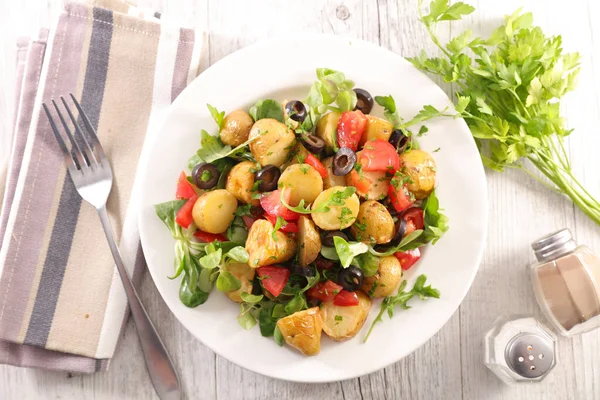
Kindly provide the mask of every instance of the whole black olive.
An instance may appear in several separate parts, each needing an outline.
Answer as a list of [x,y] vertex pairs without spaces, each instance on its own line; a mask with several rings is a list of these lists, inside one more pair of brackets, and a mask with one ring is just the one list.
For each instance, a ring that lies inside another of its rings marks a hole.
[[255,181],[261,181],[258,187],[259,191],[264,192],[275,190],[277,187],[278,181],[281,175],[281,172],[279,168],[273,165],[266,165],[260,170],[255,174]]
[[292,264],[289,269],[292,274],[297,274],[306,277],[311,277],[315,276],[315,271],[314,267],[310,266],[308,266],[304,267],[298,264]]
[[395,233],[392,239],[389,243],[392,246],[397,246],[402,240],[406,232],[407,221],[403,218],[399,218],[397,222],[395,224]]
[[334,237],[336,236],[340,237],[345,240],[348,241],[348,239],[347,235],[340,231],[330,231],[326,233],[325,233],[322,239],[322,244],[327,247],[334,247]]
[[356,154],[351,149],[346,147],[342,147],[333,157],[332,164],[332,171],[334,175],[339,176],[344,176],[351,172],[357,160]]
[[314,154],[320,154],[323,150],[325,146],[324,140],[312,134],[308,134],[301,137],[301,141],[305,148],[309,151]]
[[292,120],[302,123],[305,119],[307,115],[306,109],[304,105],[301,101],[294,100],[288,102],[285,106],[285,110],[287,114]]
[[374,103],[373,98],[367,90],[357,88],[358,89],[353,89],[357,96],[357,103],[354,110],[359,110],[365,114],[370,113],[373,107]]
[[195,184],[201,189],[210,189],[217,185],[220,176],[219,171],[217,167],[209,163],[200,163],[193,168],[192,175]]
[[351,292],[358,290],[361,286],[363,282],[364,277],[363,273],[361,269],[355,266],[349,266],[348,268],[340,270],[338,276],[338,284],[342,286],[344,290]]
[[394,129],[389,139],[389,143],[393,145],[397,150],[401,154],[406,148],[409,142],[409,137],[405,135],[403,131],[399,129]]

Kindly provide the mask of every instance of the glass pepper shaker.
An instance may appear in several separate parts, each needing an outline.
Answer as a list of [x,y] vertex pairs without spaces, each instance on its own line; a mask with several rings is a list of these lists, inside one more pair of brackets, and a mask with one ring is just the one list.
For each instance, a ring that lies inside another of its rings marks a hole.
[[491,330],[485,335],[485,365],[502,380],[509,384],[527,382],[538,382],[544,379],[556,364],[556,337],[549,329],[533,317],[517,316],[502,316],[496,320]]
[[538,262],[531,266],[531,279],[535,295],[541,309],[556,331],[565,336],[570,336],[591,330],[600,326],[600,260],[587,246],[578,246],[567,228],[538,239],[531,244]]

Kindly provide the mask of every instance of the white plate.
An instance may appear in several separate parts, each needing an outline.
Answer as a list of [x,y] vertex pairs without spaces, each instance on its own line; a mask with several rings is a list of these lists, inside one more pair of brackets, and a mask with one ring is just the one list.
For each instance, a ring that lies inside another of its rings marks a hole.
[[173,274],[173,241],[168,230],[156,216],[152,205],[173,199],[177,177],[199,144],[199,134],[201,127],[213,133],[216,127],[206,107],[207,102],[221,110],[246,109],[260,99],[304,99],[315,77],[315,68],[326,67],[342,71],[360,87],[375,95],[393,95],[403,118],[411,118],[425,104],[443,107],[451,104],[443,91],[402,57],[370,43],[331,36],[317,35],[297,40],[273,40],[249,46],[226,57],[201,74],[173,103],[163,125],[151,145],[148,160],[142,168],[143,188],[139,210],[141,239],[148,266],[157,287],[169,307],[182,324],[204,344],[220,355],[245,368],[271,377],[293,381],[320,382],[344,380],[373,372],[401,359],[422,345],[440,329],[456,310],[466,294],[478,269],[484,246],[487,227],[487,191],[484,172],[475,144],[464,121],[445,118],[426,123],[430,131],[420,139],[422,148],[432,153],[437,163],[438,184],[437,195],[450,220],[450,231],[434,246],[428,247],[421,261],[408,273],[410,288],[416,274],[426,274],[430,283],[441,290],[441,299],[424,301],[415,298],[409,311],[398,310],[392,320],[387,318],[375,328],[367,343],[363,344],[364,335],[378,311],[380,302],[375,302],[365,326],[354,339],[343,343],[335,343],[323,335],[320,355],[307,358],[288,346],[278,347],[272,339],[261,337],[258,327],[246,332],[235,320],[240,307],[215,290],[206,303],[194,309],[186,308],[178,299],[179,279],[172,281],[166,277]]

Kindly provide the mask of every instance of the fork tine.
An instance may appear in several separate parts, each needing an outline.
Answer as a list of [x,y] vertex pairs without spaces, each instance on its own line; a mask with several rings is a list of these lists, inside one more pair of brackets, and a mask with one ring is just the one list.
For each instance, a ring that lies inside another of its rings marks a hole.
[[97,151],[100,158],[106,157],[95,130],[81,106],[77,100],[71,92],[70,96],[79,112],[80,117],[81,117],[92,140],[92,147]]
[[54,121],[46,104],[42,102],[42,105],[46,114],[50,124],[53,132],[58,143],[65,156],[69,156],[69,152],[64,141],[60,135],[59,131]]
[[53,98],[52,102],[70,141],[72,146],[72,150],[71,154],[72,158],[74,152],[74,162],[78,165],[80,170],[83,170],[84,166],[86,166],[85,160],[83,159],[82,152],[78,144],[75,140],[63,116]]
[[80,129],[79,125],[76,120],[64,98],[61,95],[60,98],[75,128],[75,134],[79,139],[85,143],[85,148],[83,154],[87,161],[90,166],[92,165],[92,160],[99,163],[95,156],[93,151],[87,139]]

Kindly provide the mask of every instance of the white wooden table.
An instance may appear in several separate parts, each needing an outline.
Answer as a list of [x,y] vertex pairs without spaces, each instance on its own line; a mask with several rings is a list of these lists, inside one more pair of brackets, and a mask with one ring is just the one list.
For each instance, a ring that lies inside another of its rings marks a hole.
[[[147,273],[141,289],[142,299],[173,357],[188,398],[233,400],[246,399],[423,399],[427,400],[442,399],[600,399],[600,331],[585,334],[571,340],[559,340],[559,365],[541,385],[506,387],[483,366],[483,336],[498,315],[505,313],[540,314],[530,289],[527,266],[534,259],[528,243],[539,236],[562,227],[571,228],[580,243],[586,243],[600,253],[600,228],[592,223],[566,199],[551,192],[521,173],[510,171],[500,174],[488,171],[490,218],[487,246],[482,264],[473,285],[461,307],[439,333],[413,354],[383,370],[358,379],[335,383],[314,385],[290,383],[271,379],[245,370],[216,355],[193,338],[170,313]],[[147,0],[139,3],[185,21],[209,32],[209,46],[203,60],[203,69],[235,50],[264,38],[313,32],[333,33],[372,41],[401,55],[412,56],[422,49],[435,51],[417,17],[416,0],[310,0],[298,1],[264,0]],[[575,132],[568,145],[575,173],[594,194],[600,196],[600,67],[600,4],[597,0],[502,0],[467,0],[478,10],[463,22],[440,27],[441,38],[470,26],[477,33],[490,33],[504,15],[521,6],[534,13],[535,22],[549,32],[562,34],[566,50],[579,50],[583,56],[579,88],[565,100],[565,115]],[[0,399],[147,399],[156,398],[146,372],[134,328],[130,322],[109,372],[84,376],[0,366]],[[25,11],[38,15],[48,2],[43,0],[24,0],[12,4],[4,15],[11,15],[13,30],[7,30],[6,38],[27,20]],[[8,76],[0,71],[0,87],[11,88]]]

